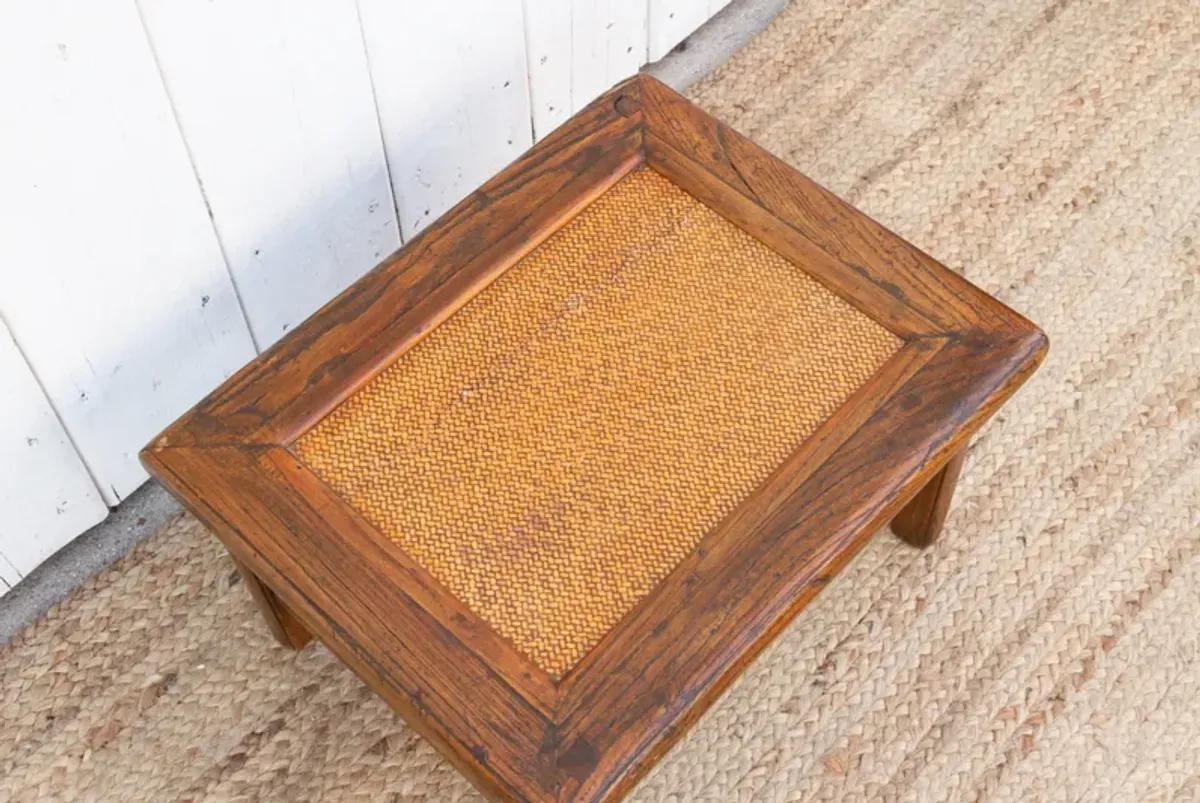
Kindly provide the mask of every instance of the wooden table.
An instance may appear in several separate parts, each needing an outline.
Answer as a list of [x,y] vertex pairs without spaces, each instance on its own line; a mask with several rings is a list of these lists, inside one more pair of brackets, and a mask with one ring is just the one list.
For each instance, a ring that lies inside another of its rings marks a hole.
[[1034,325],[655,81],[641,75],[598,99],[224,384],[142,452],[145,466],[225,542],[279,641],[298,649],[315,634],[488,795],[506,801],[618,800],[883,523],[913,545],[928,545],[942,526],[967,440],[1037,367],[1048,343]]

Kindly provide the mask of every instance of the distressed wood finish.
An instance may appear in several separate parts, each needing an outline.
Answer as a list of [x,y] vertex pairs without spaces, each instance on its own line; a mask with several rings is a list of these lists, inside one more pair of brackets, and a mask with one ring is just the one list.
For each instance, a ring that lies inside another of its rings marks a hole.
[[[966,441],[1036,368],[1046,350],[1046,338],[1034,325],[656,82],[639,75],[602,96],[223,385],[151,444],[141,455],[148,468],[226,543],[284,643],[299,644],[305,631],[319,638],[493,799],[529,801],[610,801],[619,799],[772,638],[797,614],[879,527],[894,519],[897,532],[915,544],[930,540],[942,522]],[[489,628],[336,494],[288,449],[301,434],[623,176],[642,164],[651,167],[810,274],[905,341],[898,351],[563,678],[552,679]]]

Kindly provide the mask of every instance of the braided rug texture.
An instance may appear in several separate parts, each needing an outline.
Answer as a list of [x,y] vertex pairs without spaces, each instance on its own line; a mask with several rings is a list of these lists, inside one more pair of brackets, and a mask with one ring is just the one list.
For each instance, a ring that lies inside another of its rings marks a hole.
[[[984,800],[1200,800],[1200,297],[1200,8],[1194,0],[978,0],[806,0],[791,6],[754,42],[690,93],[702,105],[1038,322],[1053,344],[1044,367],[975,441],[942,541],[920,553],[882,532],[724,696],[630,796],[635,801]],[[0,652],[0,800],[477,800],[471,787],[320,646],[293,655],[273,645],[220,546],[191,518],[180,518],[52,610]]]

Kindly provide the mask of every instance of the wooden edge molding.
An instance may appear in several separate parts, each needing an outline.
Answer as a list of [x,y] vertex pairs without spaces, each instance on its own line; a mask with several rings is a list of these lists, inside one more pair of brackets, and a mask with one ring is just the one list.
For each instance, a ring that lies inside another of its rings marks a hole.
[[333,534],[352,533],[358,538],[374,541],[389,560],[375,562],[372,568],[380,572],[383,581],[393,583],[418,606],[432,617],[468,650],[494,669],[510,688],[524,697],[546,717],[552,719],[558,704],[559,692],[554,680],[542,669],[529,660],[439,583],[413,559],[340,497],[294,453],[280,449],[263,451],[259,459],[278,478],[316,509]]
[[660,624],[664,601],[661,597],[672,594],[672,587],[695,585],[696,579],[728,560],[743,546],[755,521],[771,513],[781,505],[829,459],[853,432],[865,425],[873,413],[894,393],[931,360],[947,341],[915,341],[905,345],[889,360],[794,452],[784,462],[758,489],[703,538],[695,551],[689,555],[602,640],[560,683],[564,704],[561,715],[568,715],[586,699],[588,694],[613,666],[611,662],[626,650],[652,637]]
[[[951,339],[899,387],[841,444],[766,515],[754,517],[738,539],[740,546],[688,557],[689,566],[670,576],[656,592],[660,626],[619,648],[609,645],[579,681],[561,725],[568,744],[582,739],[596,759],[593,768],[575,789],[579,800],[620,799],[613,790],[628,789],[655,758],[665,752],[716,697],[857,551],[918,492],[1032,371],[1045,348],[1042,338],[1015,338],[1000,344]],[[931,408],[940,414],[921,416]]]
[[[709,115],[660,82],[645,76],[641,84],[648,164],[672,178],[740,226],[788,256],[799,249],[815,276],[858,307],[903,337],[960,332],[1015,333],[1036,328],[1032,323],[739,133]],[[779,220],[772,227],[744,201],[748,201]],[[808,243],[797,243],[797,235]]]
[[[631,785],[884,522],[906,503],[1034,367],[1045,344],[1036,338],[1017,338],[1002,344],[969,339],[915,340],[904,347],[760,488],[724,522],[558,686],[537,686],[528,661],[486,640],[496,638],[423,573],[397,562],[397,550],[335,495],[305,483],[318,482],[296,458],[279,447],[170,448],[146,455],[147,464],[301,622],[450,757],[480,788],[498,800],[612,800]],[[904,456],[890,461],[870,484],[861,481],[864,469],[876,465],[881,453]]]
[[332,527],[323,512],[293,490],[271,466],[280,456],[278,447],[221,447],[165,449],[146,458],[153,475],[169,487],[195,516],[217,535],[236,560],[255,574],[305,626],[490,797],[502,800],[551,800],[547,790],[556,782],[552,756],[541,750],[551,723],[527,698],[513,691],[488,663],[466,647],[404,592],[408,581],[388,571],[390,558],[375,539]]
[[184,446],[284,443],[313,422],[448,315],[447,304],[477,292],[643,160],[640,83],[635,77],[607,92],[422,231],[391,256],[312,315],[309,319],[245,366],[152,441],[148,449]]
[[[1036,326],[646,75],[637,76],[595,101],[222,385],[143,450],[141,460],[229,549],[281,641],[298,646],[309,632],[321,640],[492,799],[556,801],[616,801],[883,524],[913,500],[938,472],[950,470],[968,439],[1037,367],[1046,351],[1046,337]],[[904,345],[561,680],[556,683],[463,605],[287,450],[292,441],[625,175],[643,164],[656,170],[905,340]],[[945,514],[937,495],[913,508],[916,527]]]

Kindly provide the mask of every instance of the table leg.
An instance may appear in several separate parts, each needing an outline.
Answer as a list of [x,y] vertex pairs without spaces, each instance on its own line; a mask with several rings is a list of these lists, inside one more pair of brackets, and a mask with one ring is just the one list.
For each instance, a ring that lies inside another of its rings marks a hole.
[[283,646],[297,650],[301,649],[311,640],[312,636],[305,627],[273,592],[259,580],[257,576],[244,565],[235,560],[236,565],[246,586],[275,638]]
[[891,521],[892,531],[903,540],[914,546],[924,548],[933,543],[943,527],[966,452],[965,448],[952,457],[944,466]]

